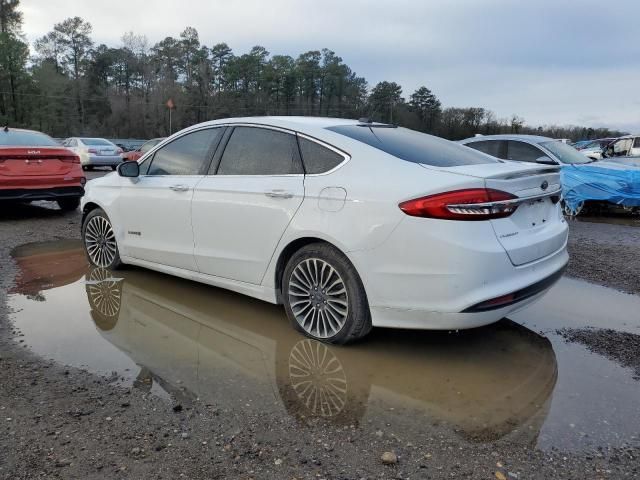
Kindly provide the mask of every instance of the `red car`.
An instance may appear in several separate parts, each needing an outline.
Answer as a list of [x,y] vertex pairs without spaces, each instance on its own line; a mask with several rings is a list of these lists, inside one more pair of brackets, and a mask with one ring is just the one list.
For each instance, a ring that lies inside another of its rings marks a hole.
[[41,132],[5,127],[0,130],[0,201],[5,200],[21,201],[44,200],[56,201],[62,210],[73,210],[77,208],[84,193],[85,178],[81,166],[79,157],[71,151],[61,146],[50,137]]
[[144,155],[148,151],[162,141],[165,138],[156,138],[149,140],[143,144],[135,150],[124,153],[123,157],[125,161],[136,161]]

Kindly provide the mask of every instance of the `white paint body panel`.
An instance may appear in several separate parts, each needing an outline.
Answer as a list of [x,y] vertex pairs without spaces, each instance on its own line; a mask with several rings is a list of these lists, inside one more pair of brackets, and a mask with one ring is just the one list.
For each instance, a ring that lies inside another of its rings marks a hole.
[[[491,221],[467,222],[408,217],[397,206],[408,199],[464,188],[481,188],[504,175],[535,176],[540,166],[510,162],[449,168],[426,167],[392,157],[382,151],[326,129],[326,125],[355,124],[352,120],[273,117],[213,121],[209,125],[259,124],[288,129],[322,141],[348,154],[346,162],[328,174],[277,176],[194,176],[190,191],[183,197],[169,190],[145,188],[146,176],[133,181],[113,174],[88,182],[82,208],[93,203],[104,209],[112,221],[123,261],[235,291],[274,303],[278,301],[278,258],[293,241],[310,238],[329,242],[347,256],[356,269],[364,285],[374,326],[410,328],[451,329],[469,328],[491,323],[535,300],[539,295],[501,309],[475,313],[460,313],[468,307],[532,285],[563,269],[568,260],[566,245],[568,229],[557,204],[545,206],[545,226],[522,235],[517,246],[525,261],[516,267],[496,233]],[[535,190],[539,177],[511,185],[517,192]],[[286,198],[272,198],[264,193],[277,190],[292,194]],[[557,174],[545,176],[551,187],[558,184]],[[169,141],[170,137],[145,155],[140,163]],[[130,239],[129,230],[143,233]]]
[[196,187],[192,203],[192,213],[196,264],[201,273],[260,285],[276,246],[304,198],[304,175],[278,176],[224,176],[212,175],[204,178]]

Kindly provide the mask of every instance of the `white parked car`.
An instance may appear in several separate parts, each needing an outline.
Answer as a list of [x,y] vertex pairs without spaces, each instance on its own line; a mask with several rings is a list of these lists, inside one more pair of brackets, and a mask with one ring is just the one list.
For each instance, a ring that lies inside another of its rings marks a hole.
[[425,329],[464,329],[492,323],[540,297],[560,276],[567,262],[567,225],[559,209],[560,189],[557,167],[501,161],[446,140],[386,124],[328,118],[266,117],[217,120],[190,127],[161,142],[136,162],[123,162],[116,173],[88,182],[82,204],[83,215],[82,238],[91,264],[113,269],[123,264],[137,265],[235,291],[270,302],[283,304],[294,327],[311,337],[333,343],[345,343],[365,335],[373,326]]
[[94,167],[103,166],[107,166],[115,170],[119,164],[123,161],[123,150],[113,143],[105,139],[99,138],[73,137],[65,140],[62,145],[74,151],[80,158],[83,170],[90,170]]

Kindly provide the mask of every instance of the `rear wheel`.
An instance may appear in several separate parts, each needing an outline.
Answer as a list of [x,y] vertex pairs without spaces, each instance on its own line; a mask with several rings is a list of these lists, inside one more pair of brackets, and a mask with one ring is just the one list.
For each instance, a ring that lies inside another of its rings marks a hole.
[[569,206],[563,199],[562,203],[562,207],[564,215],[570,217],[574,217],[578,216],[583,210],[584,208],[584,202],[580,202],[573,208],[569,207]]
[[109,269],[118,269],[122,264],[119,254],[114,231],[109,219],[106,214],[102,209],[97,208],[91,211],[85,218],[82,228],[82,235],[85,251],[91,264],[98,267]]
[[283,288],[283,298],[287,315],[294,328],[312,338],[329,343],[340,344],[349,343],[365,336],[372,329],[369,307],[364,288],[356,270],[346,256],[330,245],[321,243],[314,243],[306,246],[297,251],[289,260],[284,271],[282,284]]
[[79,207],[80,203],[80,198],[75,197],[77,198],[68,198],[60,199],[56,201],[62,211],[71,211],[75,210]]

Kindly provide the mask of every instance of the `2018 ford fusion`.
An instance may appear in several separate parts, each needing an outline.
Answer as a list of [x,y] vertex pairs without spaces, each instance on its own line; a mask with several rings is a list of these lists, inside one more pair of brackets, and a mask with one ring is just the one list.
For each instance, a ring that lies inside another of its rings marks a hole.
[[115,173],[88,182],[83,203],[82,237],[91,264],[112,269],[125,264],[137,265],[235,291],[270,302],[283,304],[293,326],[310,337],[333,343],[346,343],[366,335],[372,326],[427,329],[466,329],[491,323],[539,298],[560,276],[567,262],[567,225],[559,209],[560,187],[558,167],[505,162],[445,140],[391,125],[352,120],[300,117],[256,117],[212,121],[190,127],[160,142],[137,162],[123,162]]

